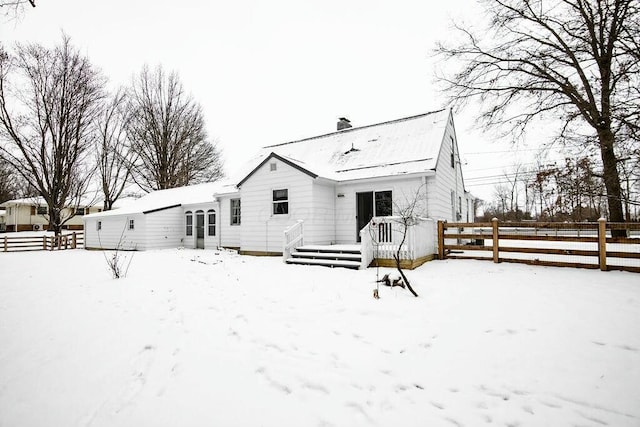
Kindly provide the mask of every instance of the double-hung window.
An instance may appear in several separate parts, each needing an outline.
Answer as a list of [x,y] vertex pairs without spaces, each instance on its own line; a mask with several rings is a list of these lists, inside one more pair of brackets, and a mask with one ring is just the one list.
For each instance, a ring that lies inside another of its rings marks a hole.
[[215,236],[216,234],[215,230],[216,228],[216,215],[215,210],[208,210],[207,214],[208,218],[207,217],[208,229],[208,236]]
[[279,189],[277,190],[273,190],[273,215],[284,215],[289,213],[288,193],[288,189]]
[[186,214],[186,230],[185,232],[186,236],[192,236],[193,234],[193,219],[192,212],[188,211],[184,214]]
[[231,220],[230,224],[233,225],[240,225],[241,223],[241,199],[231,199],[230,202],[230,216]]

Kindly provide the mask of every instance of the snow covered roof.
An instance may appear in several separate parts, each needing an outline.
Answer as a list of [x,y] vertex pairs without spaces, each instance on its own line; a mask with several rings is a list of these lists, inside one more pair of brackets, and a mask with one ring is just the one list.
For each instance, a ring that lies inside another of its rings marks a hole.
[[[39,196],[30,197],[10,200],[4,202],[0,204],[0,207],[5,207],[18,205],[41,206],[46,206],[47,204],[43,197]],[[100,206],[102,203],[102,201],[96,201],[96,198],[91,196],[83,197],[80,201],[80,206]]]
[[449,116],[449,112],[445,110],[437,111],[367,126],[350,128],[324,135],[281,144],[264,147],[256,157],[249,162],[252,168],[247,170],[239,184],[243,182],[271,157],[276,156],[306,173],[337,181],[342,181],[374,177],[391,176],[423,172],[435,169],[437,159]]
[[215,196],[224,194],[233,193],[237,191],[234,184],[227,182],[206,183],[163,190],[154,191],[136,200],[131,201],[119,208],[108,211],[86,215],[85,218],[102,217],[121,215],[145,213],[171,207],[193,204],[211,202],[215,201]]

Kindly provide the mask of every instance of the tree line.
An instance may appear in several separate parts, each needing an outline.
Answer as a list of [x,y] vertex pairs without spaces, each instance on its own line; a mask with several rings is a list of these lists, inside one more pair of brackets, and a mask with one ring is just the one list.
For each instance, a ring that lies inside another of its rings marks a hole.
[[[569,157],[560,162],[541,162],[530,168],[515,166],[511,173],[505,173],[501,179],[501,183],[495,186],[492,201],[482,202],[483,213],[477,220],[488,221],[495,217],[504,221],[519,221],[526,220],[574,222],[595,221],[602,217],[607,217],[607,204],[606,189],[600,165],[589,156],[582,157]],[[640,221],[640,162],[621,162],[620,172],[621,180],[621,195],[625,221]]]
[[132,184],[147,192],[216,180],[222,176],[222,158],[215,142],[208,137],[202,107],[185,89],[177,73],[165,71],[161,65],[153,69],[145,65],[128,86],[110,90],[107,79],[97,67],[71,43],[69,37],[63,36],[61,42],[52,48],[37,44],[16,44],[11,50],[0,44],[0,197],[1,201],[17,197],[41,196],[47,204],[50,229],[57,233],[91,189],[98,188],[104,202],[103,208],[108,211]]

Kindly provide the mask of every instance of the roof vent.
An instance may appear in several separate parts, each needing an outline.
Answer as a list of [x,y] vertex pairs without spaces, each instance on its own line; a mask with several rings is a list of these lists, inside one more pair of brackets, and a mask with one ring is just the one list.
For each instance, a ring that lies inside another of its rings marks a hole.
[[347,118],[342,117],[338,119],[337,126],[337,130],[339,131],[345,129],[351,128],[352,126]]

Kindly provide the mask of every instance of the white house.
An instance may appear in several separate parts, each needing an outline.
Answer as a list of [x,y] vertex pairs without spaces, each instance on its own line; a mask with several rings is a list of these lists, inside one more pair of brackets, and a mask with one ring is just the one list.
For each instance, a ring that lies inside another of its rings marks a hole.
[[[4,220],[6,231],[20,231],[47,230],[49,222],[48,209],[47,202],[41,197],[31,197],[29,198],[16,199],[3,202],[0,207],[5,209]],[[83,216],[87,214],[99,212],[103,210],[90,201],[84,201],[77,207],[67,207],[62,210],[62,216],[67,219],[62,229],[77,230],[81,230],[83,226]]]
[[[207,184],[152,193],[123,209],[85,216],[85,247],[90,248],[112,248],[126,240],[128,248],[143,249],[173,247],[228,247],[238,249],[241,253],[258,255],[299,254],[298,258],[322,258],[317,254],[305,257],[294,249],[303,242],[305,246],[334,245],[327,252],[336,253],[339,245],[351,245],[345,251],[362,263],[373,256],[362,253],[362,248],[369,248],[371,244],[392,243],[391,222],[410,202],[416,206],[414,214],[431,222],[428,227],[423,224],[422,229],[436,229],[433,220],[474,221],[473,197],[465,191],[452,113],[443,110],[362,127],[352,127],[347,119],[340,119],[337,131],[306,139],[264,147],[231,182]],[[407,257],[426,259],[436,253],[433,232],[416,237],[407,244],[424,246],[419,257],[414,251]],[[369,225],[378,227],[376,238],[362,232]]]

